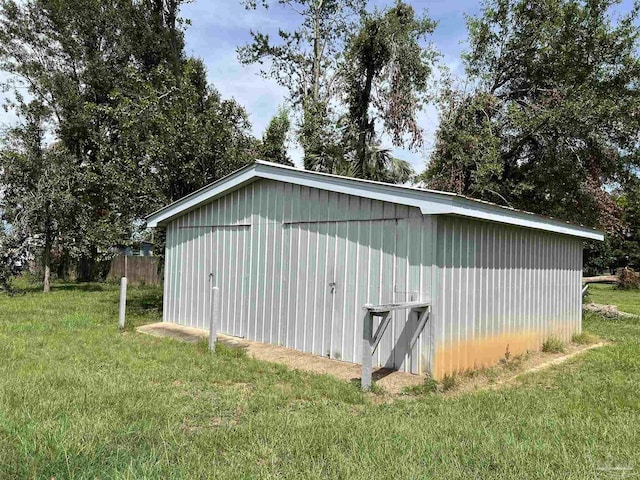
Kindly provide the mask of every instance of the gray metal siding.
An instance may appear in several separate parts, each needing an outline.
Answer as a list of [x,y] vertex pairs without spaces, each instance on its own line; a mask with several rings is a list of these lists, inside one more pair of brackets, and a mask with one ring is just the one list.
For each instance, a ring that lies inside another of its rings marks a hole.
[[581,312],[582,241],[573,237],[449,216],[439,216],[437,220],[437,268],[434,284],[437,291],[434,307],[434,317],[436,321],[433,374],[438,378],[445,374],[493,364],[508,355],[515,355],[530,350],[539,350],[544,340],[554,334],[567,342],[581,327]]
[[404,312],[397,312],[381,343],[373,363],[417,373],[432,373],[436,376],[494,363],[507,354],[516,355],[527,350],[538,350],[545,338],[555,334],[567,341],[581,326],[581,301],[582,241],[573,237],[450,216],[425,216],[414,208],[274,181],[259,180],[176,219],[168,225],[163,320],[208,329],[211,285],[220,286],[222,295],[221,332],[353,362],[361,362],[362,308],[363,304],[432,299],[434,312],[412,352],[407,346],[417,322]]
[[[208,275],[213,273],[213,283],[221,288],[222,311],[221,332],[258,341],[277,344],[316,354],[359,363],[361,355],[363,305],[413,300],[425,300],[431,297],[435,236],[433,217],[422,215],[419,209],[275,181],[259,180],[172,221],[167,229],[164,320],[200,328],[208,328],[211,283]],[[407,347],[418,321],[401,311],[394,313],[394,319],[379,347],[374,363],[417,373],[430,372],[434,325],[429,321],[412,352]]]

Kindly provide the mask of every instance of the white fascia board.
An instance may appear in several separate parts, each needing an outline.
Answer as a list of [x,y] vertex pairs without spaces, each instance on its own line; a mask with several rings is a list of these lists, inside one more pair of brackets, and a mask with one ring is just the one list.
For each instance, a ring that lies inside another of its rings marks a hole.
[[597,230],[591,228],[576,225],[553,218],[549,218],[528,212],[496,206],[486,204],[459,197],[454,199],[451,214],[500,223],[573,236],[581,238],[604,241],[604,234]]
[[292,168],[281,168],[258,162],[256,166],[256,173],[259,177],[272,180],[292,183],[303,186],[325,190],[387,202],[401,204],[421,208],[425,203],[425,196],[433,195],[432,204],[433,213],[450,213],[451,198],[447,198],[447,194],[443,195],[434,195],[427,191],[400,187],[376,182],[368,182],[340,176],[314,173]]
[[447,192],[439,192],[399,186],[301,170],[296,168],[278,165],[267,162],[258,161],[152,214],[147,217],[147,227],[155,227],[165,224],[172,219],[198,207],[203,204],[251,182],[257,178],[261,178],[362,197],[419,208],[424,215],[436,215],[447,214],[569,235],[582,238],[603,241],[604,235],[600,232],[590,228],[573,225],[562,221],[466,198]]
[[153,213],[146,217],[146,223],[147,227],[152,228],[165,224],[173,218],[184,214],[206,202],[210,201],[216,198],[255,180],[255,169],[256,165],[252,164],[229,175]]

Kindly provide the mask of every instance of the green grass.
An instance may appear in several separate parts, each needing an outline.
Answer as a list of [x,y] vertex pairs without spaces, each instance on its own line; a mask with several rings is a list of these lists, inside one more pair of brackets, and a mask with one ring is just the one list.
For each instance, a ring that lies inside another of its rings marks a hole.
[[548,353],[560,353],[565,351],[565,345],[562,340],[555,336],[551,336],[544,341],[542,347],[542,351]]
[[590,284],[589,291],[588,300],[595,303],[611,305],[616,305],[620,311],[633,314],[640,315],[640,290],[623,290],[617,289],[614,285],[606,284]]
[[581,331],[583,332],[573,334],[571,341],[576,344],[581,345],[591,345],[596,343],[600,340],[597,336],[590,333],[586,331]]
[[450,396],[431,393],[384,403],[379,395],[363,395],[355,385],[324,376],[301,373],[249,358],[240,351],[223,347],[209,354],[205,343],[193,345],[136,334],[133,325],[160,320],[160,291],[151,287],[130,288],[128,327],[123,334],[117,330],[117,287],[104,285],[57,285],[49,296],[34,292],[12,297],[0,295],[0,478],[224,478],[472,478],[495,479],[514,478],[567,479],[602,478],[599,467],[628,466],[640,473],[640,393],[640,320],[604,320],[592,314],[585,319],[585,329],[613,342],[545,371],[524,375],[516,387]]

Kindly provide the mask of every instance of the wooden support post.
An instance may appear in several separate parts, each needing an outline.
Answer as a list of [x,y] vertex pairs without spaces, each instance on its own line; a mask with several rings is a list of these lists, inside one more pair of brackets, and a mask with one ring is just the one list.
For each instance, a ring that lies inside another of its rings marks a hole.
[[[386,330],[392,319],[392,312],[398,310],[423,311],[419,317],[418,327],[411,340],[411,347],[412,349],[417,340],[429,317],[430,307],[430,303],[423,301],[410,301],[412,302],[397,303],[381,305],[375,305],[367,304],[363,307],[364,311],[363,326],[362,361],[362,373],[361,386],[364,391],[370,390],[372,382],[372,356],[379,344]],[[373,333],[373,316],[381,316],[381,321],[374,335]]]
[[421,333],[425,326],[430,315],[430,307],[426,307],[423,311],[419,313],[418,321],[418,325],[414,333],[410,342],[409,349],[413,349]]
[[371,342],[372,346],[371,354],[374,354],[388,326],[391,322],[392,318],[392,312],[390,311],[385,313],[382,316],[381,322],[372,338]]
[[371,389],[372,377],[372,343],[373,319],[370,310],[366,308],[363,310],[365,311],[363,319],[363,332],[362,355],[362,370],[361,387],[363,391],[367,391]]
[[121,280],[120,298],[119,311],[119,321],[118,325],[120,330],[125,328],[126,305],[127,285],[127,277],[122,277]]
[[215,351],[215,345],[217,338],[217,331],[219,323],[220,309],[220,289],[217,287],[212,287],[212,297],[210,317],[210,324],[209,347],[209,351]]

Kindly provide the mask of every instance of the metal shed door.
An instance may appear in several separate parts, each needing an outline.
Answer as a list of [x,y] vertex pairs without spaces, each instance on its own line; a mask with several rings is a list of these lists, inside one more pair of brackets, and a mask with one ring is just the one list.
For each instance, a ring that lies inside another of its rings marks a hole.
[[[409,246],[409,219],[401,218],[365,220],[309,221],[284,224],[284,256],[282,268],[283,304],[279,334],[279,344],[333,358],[359,363],[362,332],[362,306],[367,303],[380,304],[411,300],[412,296],[407,280],[411,277],[408,263]],[[408,327],[415,327],[414,323],[405,321],[406,312],[397,312],[380,345],[374,361],[391,368],[400,368],[409,356],[408,345],[412,333]]]
[[337,287],[335,276],[335,224],[331,222],[299,222],[283,224],[284,247],[281,271],[282,285],[279,338],[279,344],[321,355],[328,355],[334,314],[334,298]]

